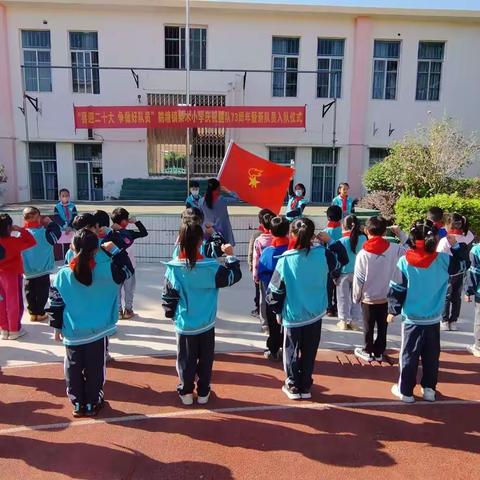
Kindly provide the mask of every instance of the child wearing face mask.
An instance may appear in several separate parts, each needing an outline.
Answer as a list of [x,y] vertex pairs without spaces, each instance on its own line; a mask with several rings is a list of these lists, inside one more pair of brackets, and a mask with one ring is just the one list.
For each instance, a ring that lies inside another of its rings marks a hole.
[[187,197],[186,202],[186,208],[198,208],[199,206],[200,194],[200,186],[198,181],[191,181],[189,186],[190,190],[190,195]]

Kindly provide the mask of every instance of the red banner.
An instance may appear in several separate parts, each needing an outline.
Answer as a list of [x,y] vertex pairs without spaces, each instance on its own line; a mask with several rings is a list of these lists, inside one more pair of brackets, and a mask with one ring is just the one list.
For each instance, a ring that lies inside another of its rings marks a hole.
[[192,128],[196,127],[239,128],[305,128],[306,118],[306,107],[288,106],[284,107],[258,106],[226,106],[222,107],[202,106],[183,107],[179,106],[74,106],[75,129],[134,128]]

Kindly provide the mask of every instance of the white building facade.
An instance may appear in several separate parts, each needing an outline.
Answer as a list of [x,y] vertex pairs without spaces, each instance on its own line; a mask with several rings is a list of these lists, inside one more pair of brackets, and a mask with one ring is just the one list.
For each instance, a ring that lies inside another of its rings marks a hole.
[[[296,180],[305,183],[310,200],[329,204],[339,182],[349,181],[354,195],[362,194],[361,176],[369,165],[385,157],[389,145],[431,118],[447,115],[458,120],[466,132],[478,131],[480,106],[480,12],[345,8],[199,1],[190,1],[191,92],[193,105],[307,105],[307,129],[197,129],[192,132],[193,175],[214,175],[229,140],[272,161],[289,163],[292,158],[297,162]],[[125,178],[156,178],[184,173],[186,130],[108,129],[88,131],[74,129],[73,105],[171,105],[185,102],[185,10],[183,1],[142,0],[26,1],[0,1],[0,163],[5,165],[8,178],[5,195],[8,202],[55,199],[59,186],[68,188],[76,200],[98,200],[118,198]],[[336,97],[336,124],[333,107],[322,117],[322,109]],[[478,164],[468,174],[478,175]]]

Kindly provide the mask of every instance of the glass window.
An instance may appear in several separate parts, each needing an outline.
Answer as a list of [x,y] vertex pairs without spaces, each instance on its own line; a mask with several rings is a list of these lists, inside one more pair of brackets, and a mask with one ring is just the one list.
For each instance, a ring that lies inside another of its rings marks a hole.
[[421,100],[438,101],[440,92],[442,67],[444,55],[444,42],[419,42],[418,55],[417,75],[416,94],[416,100]]
[[97,32],[70,32],[70,44],[72,71],[72,84],[73,92],[78,93],[87,93],[100,94],[100,88],[99,69],[94,67],[99,67],[98,40],[98,36]]
[[396,98],[397,82],[400,52],[400,41],[387,41],[375,40],[374,45],[374,60],[372,98],[376,99],[395,100]]
[[290,165],[291,160],[295,160],[296,151],[296,147],[269,147],[269,160],[279,164]]
[[[173,26],[165,26],[165,68],[172,69],[185,69],[185,27]],[[195,70],[202,70],[206,69],[206,56],[207,28],[190,28],[190,69]]]
[[273,37],[272,42],[273,67],[272,84],[272,95],[276,97],[297,97],[298,60],[300,39],[287,37]]
[[34,143],[29,143],[29,160],[30,168],[31,196],[33,200],[56,200],[58,193],[57,173],[56,152],[56,143],[46,143],[36,142]]
[[318,71],[317,80],[317,97],[322,98],[341,98],[341,89],[344,49],[345,40],[341,39],[318,39],[317,52],[317,67]]
[[336,192],[336,170],[338,155],[338,149],[335,149],[335,155],[333,148],[312,148],[312,194],[311,196],[312,202],[325,203],[330,203],[335,196]]
[[369,148],[369,167],[371,167],[377,163],[381,162],[382,161],[389,155],[390,151],[388,148]]
[[46,68],[51,66],[51,56],[50,31],[40,31],[22,30],[22,47],[23,51],[24,75],[25,87],[26,91],[52,91],[51,68]]
[[74,144],[74,155],[76,167],[77,187],[77,200],[96,201],[103,200],[103,177],[102,154],[102,144]]

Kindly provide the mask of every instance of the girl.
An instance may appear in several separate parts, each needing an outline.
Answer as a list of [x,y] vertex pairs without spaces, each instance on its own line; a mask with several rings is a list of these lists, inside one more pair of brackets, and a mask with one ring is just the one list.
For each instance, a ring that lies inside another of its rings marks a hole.
[[54,218],[61,228],[62,234],[57,244],[54,248],[55,250],[55,259],[59,260],[63,259],[69,248],[73,237],[73,222],[77,214],[77,209],[75,204],[71,200],[69,189],[63,188],[59,190],[59,200],[54,209]]
[[[0,247],[3,253],[0,263],[0,295],[3,299],[0,302],[0,331],[1,339],[6,340],[16,340],[27,332],[21,328],[21,319],[24,311],[23,300],[23,287],[22,276],[24,272],[21,252],[30,248],[36,245],[36,241],[30,232],[13,224],[12,218],[7,214],[0,214]],[[10,235],[14,232],[19,232],[19,236],[14,236]]]
[[285,371],[287,376],[282,390],[288,398],[295,400],[311,398],[310,388],[313,382],[312,375],[321,333],[322,318],[327,308],[327,293],[326,286],[328,274],[339,266],[348,264],[348,257],[342,245],[338,242],[333,242],[329,236],[323,232],[319,234],[318,239],[328,244],[328,249],[321,245],[312,248],[315,231],[314,223],[308,218],[293,220],[290,230],[290,238],[293,249],[286,251],[279,259],[268,288],[267,301],[276,317],[278,322],[284,325],[284,344],[283,355]]
[[337,195],[332,201],[332,205],[337,205],[342,209],[342,213],[344,217],[354,212],[355,208],[355,201],[351,199],[348,195],[349,189],[349,184],[345,182],[339,184],[337,191]]
[[337,288],[337,302],[339,321],[336,325],[342,330],[359,330],[357,322],[362,320],[361,304],[353,303],[352,291],[353,287],[353,278],[356,255],[362,248],[366,240],[366,236],[361,234],[359,221],[355,215],[349,215],[343,219],[343,235],[340,241],[344,247],[348,254],[349,260],[348,264],[342,267],[340,278],[336,280]]
[[206,193],[199,203],[199,207],[203,210],[205,223],[212,226],[214,230],[220,233],[224,238],[226,243],[236,246],[228,212],[228,205],[239,201],[240,199],[236,193],[228,191],[226,188],[222,187],[217,179],[212,178],[208,180]]
[[134,271],[130,260],[125,250],[120,250],[111,242],[106,242],[100,247],[106,255],[95,255],[99,249],[99,243],[96,234],[86,229],[81,229],[74,237],[72,242],[76,255],[68,266],[63,267],[58,273],[51,291],[49,312],[54,316],[49,325],[55,328],[55,340],[62,340],[66,348],[65,367],[67,394],[74,407],[73,417],[95,416],[103,406],[104,396],[106,342],[108,337],[116,332],[118,285],[133,275]]
[[[447,331],[449,330],[454,331],[458,330],[456,323],[460,314],[461,309],[463,285],[467,267],[463,266],[455,274],[451,275],[447,292],[441,329]],[[474,239],[473,233],[469,231],[468,219],[464,216],[458,213],[453,213],[448,217],[447,224],[447,231],[449,235],[454,235],[458,243],[463,243],[470,246]],[[445,237],[439,241],[437,248],[437,252],[441,252],[451,254],[448,239]]]
[[166,317],[174,319],[177,336],[177,370],[179,377],[178,393],[183,404],[188,405],[193,404],[194,383],[197,376],[198,404],[207,404],[210,394],[210,384],[214,355],[215,333],[215,323],[217,308],[218,289],[236,284],[242,277],[239,261],[233,256],[233,249],[231,245],[223,245],[222,250],[227,255],[225,266],[221,266],[214,259],[206,259],[199,253],[203,240],[203,230],[199,224],[181,223],[179,234],[180,251],[177,258],[167,263],[162,299]]
[[301,183],[299,183],[294,186],[293,183],[293,178],[289,185],[289,197],[287,205],[286,215],[289,220],[293,220],[302,216],[307,203],[306,199],[305,201],[306,190],[305,186]]
[[454,235],[448,235],[447,240],[451,247],[452,256],[436,251],[439,239],[438,230],[430,220],[416,222],[412,227],[410,233],[410,249],[398,261],[388,295],[389,305],[388,322],[392,321],[394,315],[402,314],[402,341],[400,355],[400,381],[392,387],[392,393],[406,403],[414,403],[413,391],[415,386],[419,360],[422,360],[422,380],[423,400],[435,402],[436,387],[438,375],[440,348],[440,324],[450,275],[457,273],[468,260],[468,250],[465,243],[458,243]]

